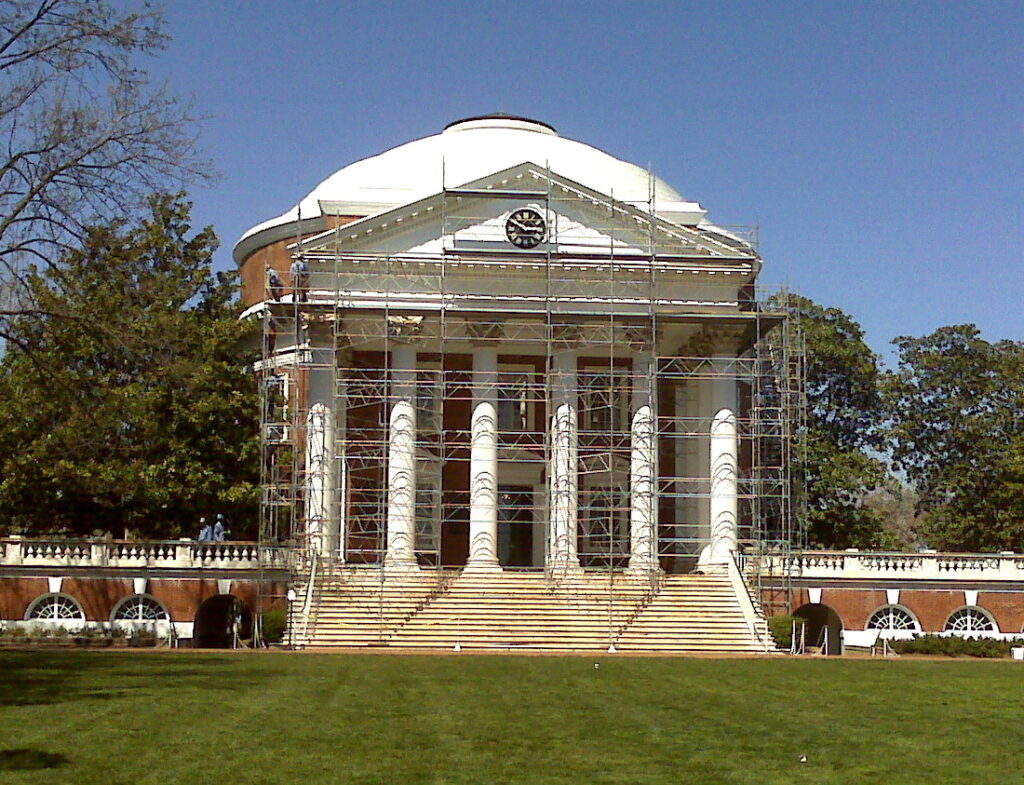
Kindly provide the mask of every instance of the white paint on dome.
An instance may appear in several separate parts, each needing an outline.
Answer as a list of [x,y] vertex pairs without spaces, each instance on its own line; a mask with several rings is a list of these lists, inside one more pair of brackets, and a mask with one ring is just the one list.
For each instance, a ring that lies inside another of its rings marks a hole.
[[[647,209],[651,181],[647,171],[586,144],[560,136],[548,126],[522,119],[493,117],[456,122],[441,133],[407,143],[346,166],[319,184],[294,208],[247,231],[236,245],[271,227],[323,216],[322,203],[330,203],[331,214],[368,216],[436,194],[445,188],[457,187],[493,173],[526,162],[549,168],[554,172],[614,198]],[[654,177],[655,211],[670,218],[674,215],[704,216],[699,205],[687,201],[662,179]]]

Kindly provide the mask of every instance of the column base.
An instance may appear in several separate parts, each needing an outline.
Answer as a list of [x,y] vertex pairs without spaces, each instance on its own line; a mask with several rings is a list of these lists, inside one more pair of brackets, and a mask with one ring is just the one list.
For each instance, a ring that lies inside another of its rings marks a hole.
[[463,573],[499,573],[504,571],[501,565],[497,560],[492,561],[468,561],[463,569]]
[[721,574],[727,572],[729,562],[732,558],[731,552],[727,551],[716,550],[713,545],[709,544],[702,549],[695,571],[710,574]]
[[659,563],[655,561],[653,562],[645,560],[641,561],[639,560],[635,562],[631,560],[624,573],[630,577],[641,577],[646,578],[652,575],[660,574],[662,571]]
[[415,558],[405,557],[390,557],[386,556],[384,563],[384,571],[391,573],[405,573],[418,572],[420,569],[419,565]]
[[547,572],[557,577],[568,577],[583,576],[584,570],[577,560],[564,560],[566,561],[552,562],[547,565]]

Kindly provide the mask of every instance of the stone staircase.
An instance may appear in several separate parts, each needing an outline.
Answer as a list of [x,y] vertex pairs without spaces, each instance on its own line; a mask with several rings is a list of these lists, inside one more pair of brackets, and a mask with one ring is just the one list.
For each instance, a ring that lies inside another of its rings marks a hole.
[[[313,600],[306,628],[307,632],[300,644],[306,646],[374,646],[387,645],[393,633],[441,592],[454,575],[444,572],[383,573],[377,568],[350,568],[329,572],[315,580]],[[303,595],[306,587],[300,587],[299,596]]]
[[538,572],[494,571],[425,571],[409,573],[384,573],[374,568],[342,568],[316,578],[305,635],[299,644],[318,647],[378,646],[431,649],[604,651],[613,643],[617,650],[639,652],[763,652],[767,638],[765,619],[746,612],[728,577],[708,575],[671,575],[657,582],[623,573],[575,573],[554,577]]
[[745,613],[727,576],[693,574],[666,576],[657,595],[640,610],[618,637],[615,645],[620,651],[693,652],[764,652],[768,633],[766,620],[759,613],[753,623]]
[[550,581],[543,573],[506,573],[464,572],[451,583],[446,592],[414,616],[394,634],[391,644],[404,647],[461,648],[466,649],[603,650],[652,592],[651,582],[617,575],[610,581],[607,575],[578,573]]

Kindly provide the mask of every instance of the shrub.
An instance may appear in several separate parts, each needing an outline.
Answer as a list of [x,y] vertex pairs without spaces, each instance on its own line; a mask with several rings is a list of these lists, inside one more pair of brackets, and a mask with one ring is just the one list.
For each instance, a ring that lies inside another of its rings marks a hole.
[[1003,658],[1009,656],[1010,648],[1024,645],[1024,640],[1020,639],[1009,640],[988,638],[964,638],[956,636],[945,636],[933,634],[922,634],[907,640],[890,640],[890,647],[899,654],[922,654],[952,657],[965,656],[981,658]]
[[276,643],[281,641],[284,637],[287,624],[287,616],[284,609],[269,609],[261,614],[262,636],[265,643]]
[[794,620],[798,620],[802,624],[804,620],[799,617],[787,614],[774,616],[769,619],[769,630],[778,647],[788,650],[791,649],[792,644],[793,624]]
[[150,645],[156,642],[157,636],[155,630],[146,626],[139,626],[131,631],[130,640],[133,645]]

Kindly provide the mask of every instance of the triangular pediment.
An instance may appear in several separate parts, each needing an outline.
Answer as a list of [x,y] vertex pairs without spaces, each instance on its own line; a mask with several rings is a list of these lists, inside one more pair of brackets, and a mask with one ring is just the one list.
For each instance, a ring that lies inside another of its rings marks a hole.
[[[612,194],[603,194],[531,162],[526,162],[403,206],[355,221],[297,244],[293,250],[338,252],[359,255],[416,256],[472,255],[535,258],[539,255],[586,258],[631,257],[664,257],[757,265],[757,253],[738,236],[707,223],[687,227],[652,213],[650,204],[617,201]],[[533,247],[521,248],[510,242],[509,219],[516,210],[531,209],[543,217],[543,238]],[[324,212],[330,212],[331,205],[323,204]]]

